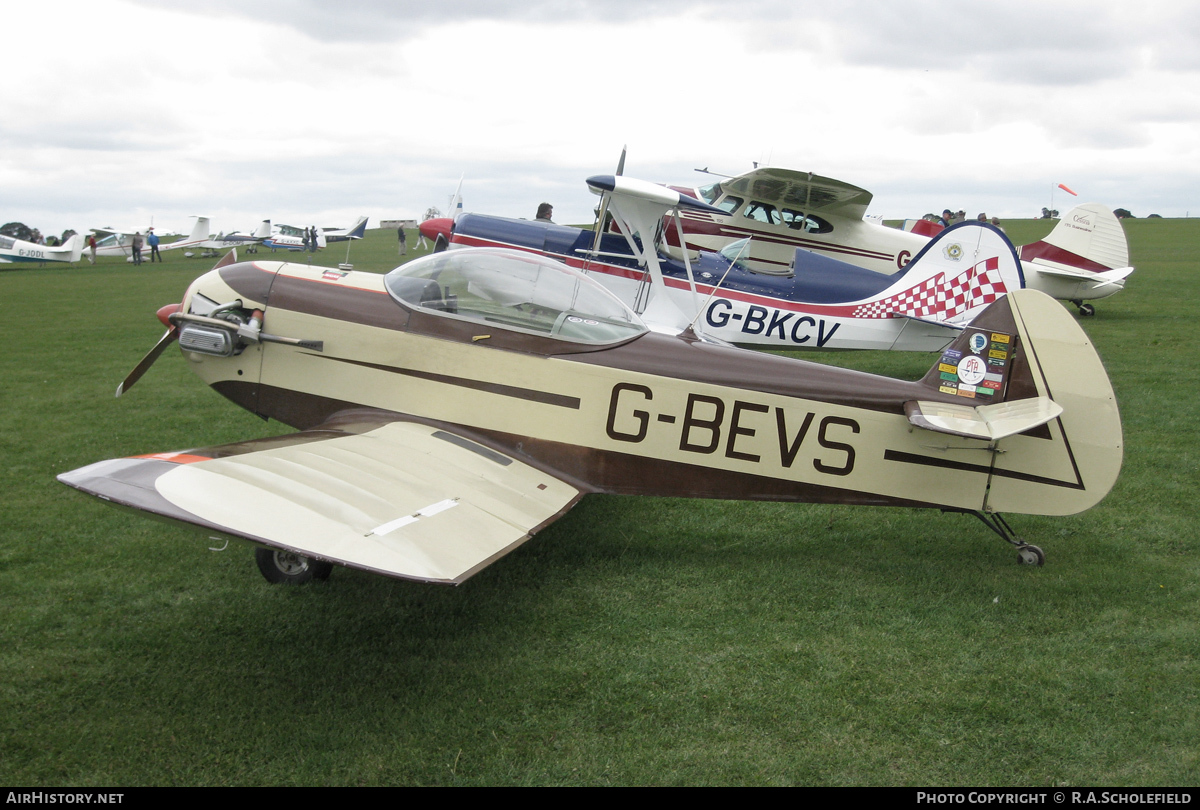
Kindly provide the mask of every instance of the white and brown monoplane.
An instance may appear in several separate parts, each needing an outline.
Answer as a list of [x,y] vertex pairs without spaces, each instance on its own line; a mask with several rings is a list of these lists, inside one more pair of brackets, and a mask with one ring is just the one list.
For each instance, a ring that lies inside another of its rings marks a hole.
[[975,514],[1017,548],[1021,561],[1041,564],[1043,552],[1015,537],[1001,513],[1067,515],[1087,509],[1106,496],[1122,465],[1121,423],[1111,385],[1090,341],[1062,306],[1038,291],[1018,290],[991,305],[943,352],[922,380],[903,381],[650,331],[632,311],[590,278],[544,256],[506,251],[462,249],[431,255],[382,275],[265,261],[221,265],[193,282],[181,302],[159,311],[169,330],[117,391],[127,390],[169,344],[176,341],[200,377],[217,392],[255,413],[300,429],[297,433],[238,444],[103,461],[59,476],[62,482],[108,501],[258,544],[258,565],[272,582],[321,578],[335,563],[414,580],[459,584],[562,516],[585,494],[600,493],[924,507]]

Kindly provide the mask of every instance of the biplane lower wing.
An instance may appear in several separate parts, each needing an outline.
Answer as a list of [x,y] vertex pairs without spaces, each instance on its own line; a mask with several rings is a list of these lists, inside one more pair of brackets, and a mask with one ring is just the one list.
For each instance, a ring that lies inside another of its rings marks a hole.
[[584,493],[579,487],[461,435],[418,422],[378,421],[333,427],[329,425],[292,435],[214,448],[100,462],[59,476],[63,483],[118,504],[303,555],[400,578],[458,584],[514,548],[565,513]]

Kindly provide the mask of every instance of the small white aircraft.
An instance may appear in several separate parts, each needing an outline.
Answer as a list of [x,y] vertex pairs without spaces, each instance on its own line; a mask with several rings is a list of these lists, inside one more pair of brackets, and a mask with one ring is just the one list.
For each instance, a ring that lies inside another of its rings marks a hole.
[[[189,249],[204,250],[204,243],[211,241],[210,224],[210,218],[206,216],[196,216],[196,221],[189,236],[168,244],[159,244],[159,252],[188,248]],[[143,254],[149,254],[149,248],[143,246]]]
[[[682,229],[689,249],[719,250],[734,241],[752,237],[748,263],[757,269],[783,271],[790,265],[798,247],[889,275],[902,268],[928,244],[930,236],[890,228],[864,216],[873,195],[864,189],[842,181],[805,172],[768,167],[699,187],[667,186],[673,190],[708,203],[721,211],[691,210],[682,215]],[[1020,248],[1026,286],[1074,303],[1087,316],[1095,310],[1082,301],[1106,297],[1120,291],[1133,268],[1128,265],[1128,250],[1122,226],[1109,210],[1098,204],[1084,204],[1067,213],[1047,238]],[[679,257],[679,237],[668,232],[668,246]]]
[[62,246],[52,247],[22,240],[0,234],[0,263],[14,263],[77,262],[81,258],[84,241],[83,235],[75,234]]
[[[242,248],[250,252],[256,252],[257,245],[270,235],[270,220],[264,220],[252,236],[235,231],[225,234],[211,235],[211,218],[198,215],[190,235],[170,243],[159,244],[159,251],[182,249],[197,251],[202,258],[216,256],[217,252],[234,248]],[[95,228],[91,230],[97,239],[97,256],[123,256],[132,261],[132,245],[135,234],[141,234],[144,240],[150,229],[130,230],[118,230],[110,228]],[[150,251],[149,245],[143,244],[143,258],[148,258]]]
[[[261,243],[272,250],[281,249],[296,251],[305,250],[310,246],[306,234],[310,229],[281,224],[273,226],[270,236]],[[327,243],[324,233],[316,228],[317,242],[316,249],[322,249],[326,247]]]
[[364,238],[368,217],[361,215],[352,227],[344,229],[324,229],[322,233],[327,243],[339,242]]
[[[131,260],[133,238],[136,233],[140,233],[144,237],[149,228],[129,230],[118,230],[111,228],[94,228],[90,230],[96,241],[96,257],[115,256],[121,256]],[[143,251],[148,253],[148,249],[144,247]]]
[[205,241],[195,246],[203,251],[202,256],[215,256],[218,252],[230,249],[242,248],[249,253],[255,253],[259,244],[263,243],[271,235],[271,223],[270,219],[264,219],[253,234],[243,234],[237,231],[233,231],[228,234],[220,234]]

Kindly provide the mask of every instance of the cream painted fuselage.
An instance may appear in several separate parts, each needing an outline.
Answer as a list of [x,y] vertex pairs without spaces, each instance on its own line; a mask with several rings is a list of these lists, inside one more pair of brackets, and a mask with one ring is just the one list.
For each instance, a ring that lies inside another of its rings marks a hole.
[[[906,415],[906,403],[979,404],[938,386],[938,365],[920,382],[904,382],[792,359],[649,333],[603,347],[529,333],[407,306],[389,295],[382,276],[257,261],[217,269],[195,281],[183,303],[185,313],[197,295],[219,303],[240,300],[244,308],[263,310],[263,332],[322,343],[322,350],[278,343],[255,343],[229,358],[184,352],[194,369],[210,386],[249,410],[303,429],[315,428],[340,413],[365,408],[452,431],[593,492],[929,507],[1031,514],[1072,514],[1092,506],[1109,490],[1120,467],[1120,424],[1110,386],[1090,344],[1060,306],[1037,293],[1019,293],[993,305],[976,326],[1012,336],[1021,354],[1009,387],[1025,396],[1051,396],[1065,408],[1063,415],[1034,432],[988,441],[921,430]],[[1031,348],[1043,336],[1068,350],[1038,353]],[[1049,388],[1060,374],[1072,383]]]

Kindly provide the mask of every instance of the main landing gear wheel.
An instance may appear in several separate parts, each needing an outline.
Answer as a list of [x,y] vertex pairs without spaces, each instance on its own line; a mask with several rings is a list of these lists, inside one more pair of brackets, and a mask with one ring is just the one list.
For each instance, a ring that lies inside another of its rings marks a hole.
[[276,584],[286,583],[299,584],[311,581],[324,581],[329,577],[333,566],[329,563],[302,556],[293,552],[259,547],[255,549],[255,557],[258,568],[267,581]]
[[1038,547],[1034,545],[1026,545],[1018,548],[1018,563],[1024,565],[1030,565],[1043,566],[1045,562],[1045,557],[1043,551]]

